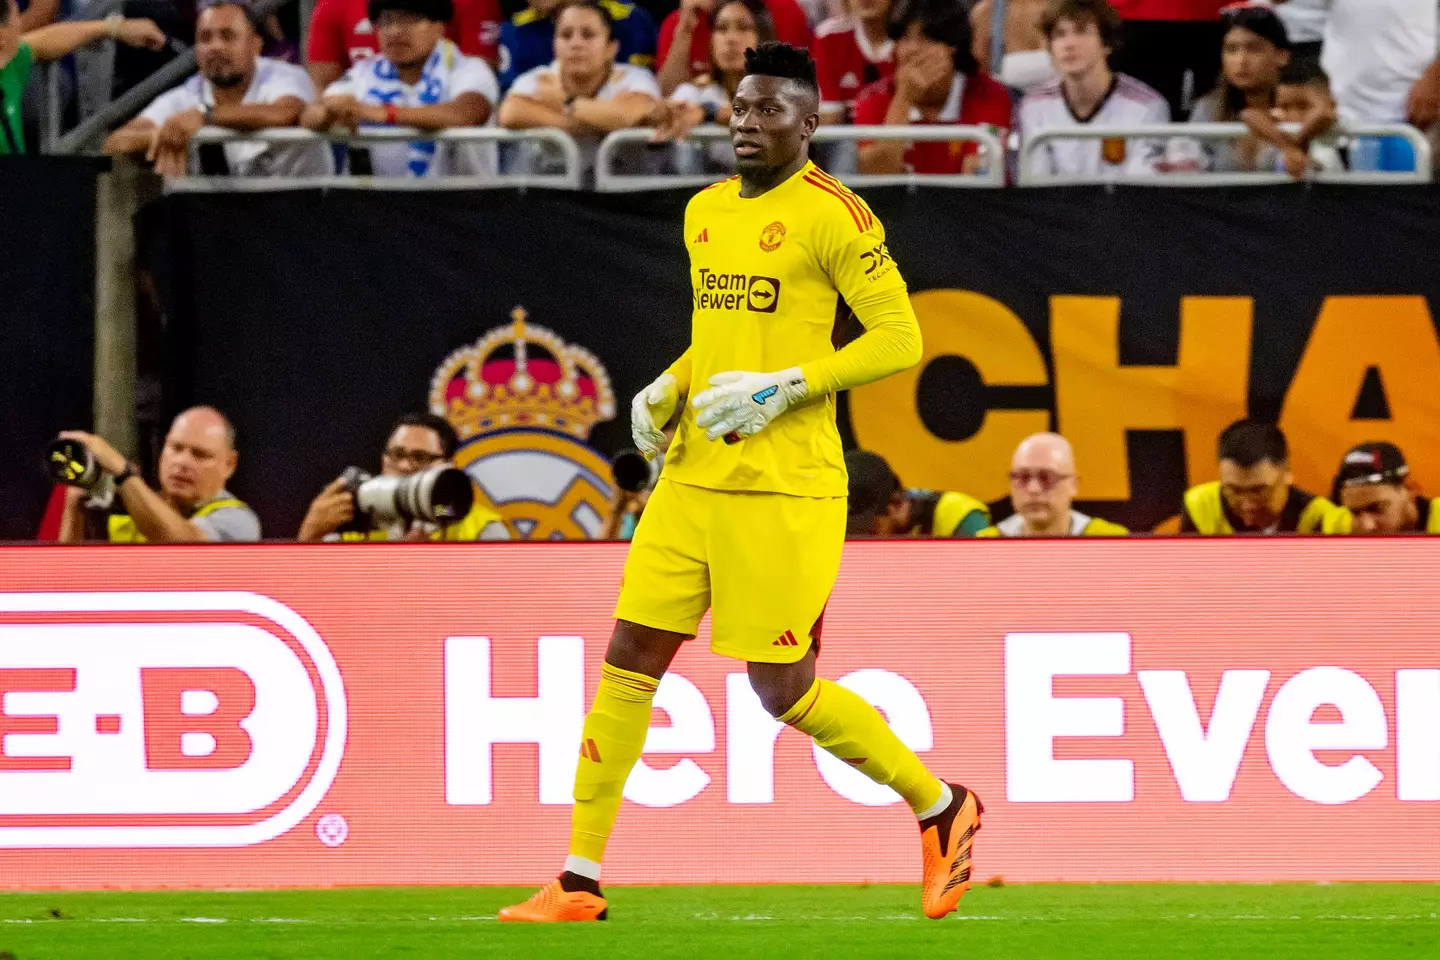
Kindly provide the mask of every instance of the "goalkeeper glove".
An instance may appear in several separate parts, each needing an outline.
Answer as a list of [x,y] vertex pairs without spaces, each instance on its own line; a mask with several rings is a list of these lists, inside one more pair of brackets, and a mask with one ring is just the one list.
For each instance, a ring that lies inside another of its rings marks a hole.
[[798,366],[783,371],[767,374],[735,371],[717,374],[708,379],[711,387],[696,396],[692,402],[697,411],[696,422],[712,441],[724,437],[727,443],[733,443],[756,434],[793,405],[808,398],[808,386]]
[[636,395],[632,402],[632,438],[636,447],[647,460],[652,460],[660,451],[666,440],[663,430],[674,414],[679,398],[676,378],[672,374],[664,373]]

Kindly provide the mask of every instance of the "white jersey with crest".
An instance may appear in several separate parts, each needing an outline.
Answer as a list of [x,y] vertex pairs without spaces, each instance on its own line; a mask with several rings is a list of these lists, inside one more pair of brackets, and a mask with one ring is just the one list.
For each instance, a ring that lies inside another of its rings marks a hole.
[[[1018,128],[1023,144],[1040,131],[1087,127],[1129,127],[1170,123],[1168,102],[1153,89],[1132,77],[1117,73],[1108,92],[1096,111],[1085,119],[1077,117],[1066,97],[1059,79],[1051,80],[1026,95],[1018,107]],[[1050,140],[1042,144],[1031,157],[1029,168],[1030,173],[1057,175],[1094,180],[1111,179],[1123,173],[1149,173],[1163,154],[1163,143],[1145,139],[1117,139],[1104,141],[1096,139]]]

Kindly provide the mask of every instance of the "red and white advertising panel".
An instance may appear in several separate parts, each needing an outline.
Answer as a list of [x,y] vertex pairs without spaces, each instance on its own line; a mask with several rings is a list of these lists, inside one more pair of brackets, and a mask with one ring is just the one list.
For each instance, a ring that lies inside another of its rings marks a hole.
[[[597,682],[625,547],[611,544],[356,545],[0,548],[0,885],[6,888],[197,887],[540,882],[556,872],[566,851],[571,783],[584,710]],[[826,619],[821,670],[872,701],[936,772],[976,789],[988,808],[975,859],[980,879],[1100,881],[1432,880],[1440,787],[1440,540],[851,543]],[[605,869],[610,883],[911,881],[919,871],[915,822],[900,799],[770,719],[749,688],[742,664],[710,655],[704,632],[661,684],[645,756],[632,775]]]

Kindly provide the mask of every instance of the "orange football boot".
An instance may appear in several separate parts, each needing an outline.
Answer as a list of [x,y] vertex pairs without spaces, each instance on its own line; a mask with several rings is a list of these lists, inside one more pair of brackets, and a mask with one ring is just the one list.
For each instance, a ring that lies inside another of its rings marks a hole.
[[498,914],[499,921],[518,922],[569,922],[607,920],[607,901],[602,897],[583,891],[564,891],[558,878],[540,888],[531,898],[522,903],[502,908]]
[[949,783],[955,797],[949,808],[922,828],[923,873],[922,886],[922,910],[928,918],[939,919],[956,910],[961,896],[970,888],[971,862],[974,835],[981,827],[981,819],[984,809],[977,796],[962,786]]

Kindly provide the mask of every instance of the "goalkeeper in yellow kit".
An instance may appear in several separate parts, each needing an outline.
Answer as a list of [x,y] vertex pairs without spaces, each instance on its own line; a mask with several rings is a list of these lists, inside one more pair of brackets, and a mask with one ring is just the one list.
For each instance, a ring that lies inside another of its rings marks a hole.
[[[970,883],[971,849],[983,810],[973,792],[938,780],[861,697],[815,674],[820,620],[838,571],[845,532],[847,480],[835,418],[835,392],[881,379],[920,361],[921,336],[904,282],[886,247],[883,228],[862,200],[806,160],[809,141],[819,121],[815,65],[804,50],[767,42],[746,53],[746,75],[736,91],[730,128],[739,176],[708,187],[691,199],[684,219],[694,301],[691,347],[636,398],[632,410],[634,442],[649,457],[659,452],[672,421],[676,431],[664,470],[631,543],[616,613],[617,622],[580,742],[570,847],[563,873],[528,900],[500,911],[501,921],[605,920],[608,908],[599,886],[602,855],[619,810],[624,784],[645,743],[658,679],[713,606],[712,650],[747,662],[751,685],[770,714],[905,798],[920,821],[923,854],[922,909],[934,919],[952,912]],[[867,330],[837,353],[830,342],[840,297]]]

